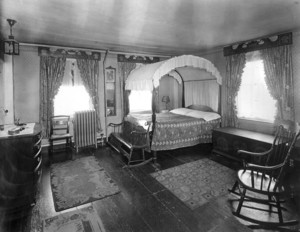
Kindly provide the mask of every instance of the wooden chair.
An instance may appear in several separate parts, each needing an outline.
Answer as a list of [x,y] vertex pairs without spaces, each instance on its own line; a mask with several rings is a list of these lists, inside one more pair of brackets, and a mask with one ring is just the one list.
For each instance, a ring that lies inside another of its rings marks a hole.
[[[232,213],[236,216],[250,222],[261,226],[272,227],[289,226],[297,224],[297,220],[284,221],[283,218],[282,211],[287,209],[282,207],[283,199],[287,197],[287,189],[283,182],[285,174],[286,174],[289,167],[290,156],[296,140],[298,139],[300,132],[296,134],[287,130],[283,126],[279,126],[274,139],[271,149],[265,152],[259,153],[255,153],[242,150],[238,150],[238,154],[247,157],[260,157],[260,164],[249,163],[245,158],[243,164],[243,169],[238,170],[237,175],[237,180],[231,190],[229,191],[239,196],[237,209]],[[270,214],[274,213],[278,214],[278,221],[263,221],[259,218],[262,214],[256,214],[257,218],[247,216],[241,212],[243,207],[250,209],[251,212],[255,213],[255,210],[266,211]],[[263,205],[267,205],[269,207],[263,207]]]
[[[129,126],[125,126],[127,122],[123,122],[118,124],[112,123],[108,124],[114,131],[109,135],[108,140],[108,144],[113,148],[126,157],[128,161],[127,167],[133,167],[142,165],[152,161],[152,157],[147,159],[146,160],[145,151],[146,150],[150,151],[150,140],[149,136],[150,124],[146,123],[147,129],[140,127],[141,130],[134,130]],[[133,157],[137,155],[137,152],[140,152],[141,158]]]
[[[69,132],[70,115],[59,115],[57,116],[52,116],[51,119],[51,128],[49,140],[50,143],[49,150],[50,148],[49,155],[52,157],[54,150],[54,141],[65,141],[65,148],[68,149],[72,148],[72,136]],[[71,155],[71,160],[72,158],[72,153]]]

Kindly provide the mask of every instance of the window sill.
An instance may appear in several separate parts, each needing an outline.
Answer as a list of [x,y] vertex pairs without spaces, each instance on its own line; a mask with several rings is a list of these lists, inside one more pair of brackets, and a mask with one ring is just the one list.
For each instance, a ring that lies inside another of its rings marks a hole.
[[274,130],[274,124],[269,122],[265,122],[252,120],[249,119],[239,118],[239,128],[248,130],[262,133],[269,134],[273,134]]

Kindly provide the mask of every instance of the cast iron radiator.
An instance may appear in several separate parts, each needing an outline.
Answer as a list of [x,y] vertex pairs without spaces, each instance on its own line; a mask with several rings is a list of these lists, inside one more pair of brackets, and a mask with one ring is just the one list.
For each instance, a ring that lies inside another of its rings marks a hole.
[[75,112],[74,119],[74,140],[76,151],[77,153],[79,148],[94,145],[97,149],[97,131],[96,118],[96,114],[95,110],[89,110],[85,111],[81,111]]

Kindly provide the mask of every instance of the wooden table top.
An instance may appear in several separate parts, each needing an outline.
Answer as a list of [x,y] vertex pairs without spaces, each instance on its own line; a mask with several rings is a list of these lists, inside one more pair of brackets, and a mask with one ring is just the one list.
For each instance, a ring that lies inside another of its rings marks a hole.
[[5,127],[3,131],[0,131],[0,140],[12,139],[16,138],[20,138],[37,135],[37,134],[41,132],[41,128],[40,124],[36,123],[26,123],[28,124],[24,125],[25,129],[14,135],[9,135],[7,131],[17,127],[19,126],[17,126],[12,124],[3,126]]

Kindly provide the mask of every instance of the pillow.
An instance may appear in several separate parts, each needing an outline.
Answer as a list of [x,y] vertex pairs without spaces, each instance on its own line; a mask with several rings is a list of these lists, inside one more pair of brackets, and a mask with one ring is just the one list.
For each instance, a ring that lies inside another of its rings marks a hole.
[[188,116],[196,118],[202,118],[206,121],[209,121],[217,119],[221,117],[220,115],[214,112],[207,112],[195,110],[185,115]]
[[187,113],[192,112],[190,111],[194,111],[193,110],[185,108],[176,108],[178,109],[174,109],[169,112],[182,115],[187,115]]
[[196,110],[202,111],[209,112],[214,112],[211,107],[204,105],[198,105],[194,104],[196,105],[191,105],[186,108]]
[[146,110],[144,111],[132,111],[128,113],[130,114],[152,114],[152,111],[150,110]]

